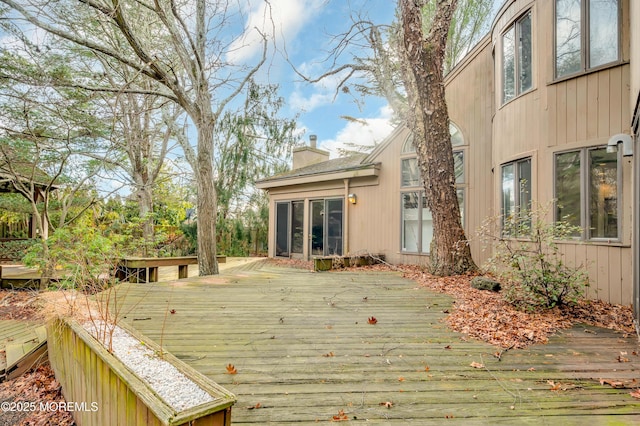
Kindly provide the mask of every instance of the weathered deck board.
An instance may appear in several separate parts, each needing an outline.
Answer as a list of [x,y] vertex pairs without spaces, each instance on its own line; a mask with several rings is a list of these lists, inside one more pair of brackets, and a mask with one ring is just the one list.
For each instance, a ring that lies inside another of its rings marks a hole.
[[[365,420],[373,424],[439,424],[445,420],[459,424],[632,424],[640,420],[640,403],[629,395],[629,390],[600,385],[599,379],[639,379],[640,360],[637,339],[601,329],[578,327],[562,332],[546,345],[537,345],[526,350],[510,350],[502,355],[502,362],[492,355],[499,349],[449,331],[442,321],[451,305],[451,298],[422,289],[394,273],[317,273],[252,264],[252,268],[229,269],[220,276],[150,284],[123,284],[126,321],[181,359],[239,396],[233,414],[233,424],[271,424],[284,425],[326,423],[342,409],[352,424]],[[226,373],[225,365],[232,364],[239,370],[234,376]],[[563,390],[551,391],[549,381],[563,384]],[[473,369],[470,362],[483,362],[486,369]],[[366,319],[374,315],[379,323],[370,326]],[[390,409],[379,404],[388,401],[394,402]],[[629,362],[617,361],[622,352]]]

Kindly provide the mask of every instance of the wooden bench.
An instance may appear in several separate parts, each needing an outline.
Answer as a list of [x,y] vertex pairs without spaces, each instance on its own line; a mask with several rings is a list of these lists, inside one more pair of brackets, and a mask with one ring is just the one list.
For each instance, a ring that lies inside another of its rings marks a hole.
[[[166,266],[178,266],[178,279],[188,278],[188,265],[193,265],[198,264],[197,256],[184,256],[182,257],[150,258],[134,257],[124,258],[120,260],[116,273],[116,277],[122,281],[128,280],[130,282],[158,282],[158,268]],[[226,263],[226,256],[219,255],[217,258],[218,263]]]

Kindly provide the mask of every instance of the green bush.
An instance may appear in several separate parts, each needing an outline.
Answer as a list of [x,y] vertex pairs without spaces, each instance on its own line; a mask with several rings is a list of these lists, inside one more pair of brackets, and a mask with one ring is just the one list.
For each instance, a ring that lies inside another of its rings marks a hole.
[[114,244],[110,239],[105,237],[96,229],[83,226],[72,228],[59,228],[42,244],[38,244],[31,247],[23,259],[25,265],[37,268],[46,275],[56,270],[64,271],[59,274],[64,277],[61,286],[67,288],[74,288],[91,293],[102,290],[113,282],[113,273],[120,255]]
[[[507,283],[504,296],[507,301],[522,309],[529,310],[573,304],[583,297],[589,284],[588,276],[584,265],[570,266],[565,263],[557,243],[562,240],[567,240],[582,230],[566,222],[546,223],[541,219],[545,214],[544,209],[537,212],[528,212],[516,218],[505,218],[503,229],[498,233],[488,231],[493,227],[486,223],[480,233],[484,240],[492,243],[494,254],[487,265],[490,270]],[[517,229],[518,238],[504,236],[504,229]]]

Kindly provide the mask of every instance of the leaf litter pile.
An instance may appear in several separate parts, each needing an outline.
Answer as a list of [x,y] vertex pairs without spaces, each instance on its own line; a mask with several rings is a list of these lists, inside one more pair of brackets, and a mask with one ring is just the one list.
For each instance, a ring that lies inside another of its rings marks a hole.
[[467,275],[447,277],[432,276],[416,266],[403,265],[404,276],[415,281],[425,288],[450,295],[454,298],[454,310],[446,317],[446,322],[453,330],[466,334],[471,337],[505,348],[523,348],[535,343],[546,343],[550,335],[554,334],[557,330],[569,328],[577,322],[620,331],[626,333],[634,333],[633,314],[630,306],[615,305],[600,301],[584,300],[572,307],[566,306],[538,312],[525,312],[517,309],[504,300],[501,294],[489,291],[478,290],[471,287],[470,282],[473,276]]
[[[0,411],[0,425],[49,425],[66,426],[75,425],[70,412],[64,410],[64,399],[61,392],[61,387],[47,361],[35,369],[15,379],[0,384],[0,401],[14,403],[29,407],[34,407],[34,409]],[[51,409],[48,410],[39,410],[41,402]]]

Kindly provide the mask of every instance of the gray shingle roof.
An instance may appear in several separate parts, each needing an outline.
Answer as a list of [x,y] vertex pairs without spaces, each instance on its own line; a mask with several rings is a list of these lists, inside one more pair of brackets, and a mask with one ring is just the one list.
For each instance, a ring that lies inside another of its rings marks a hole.
[[374,163],[363,163],[363,160],[368,156],[365,154],[355,154],[347,157],[338,158],[310,165],[275,175],[260,181],[261,182],[265,182],[283,179],[322,174],[351,170],[368,167]]

